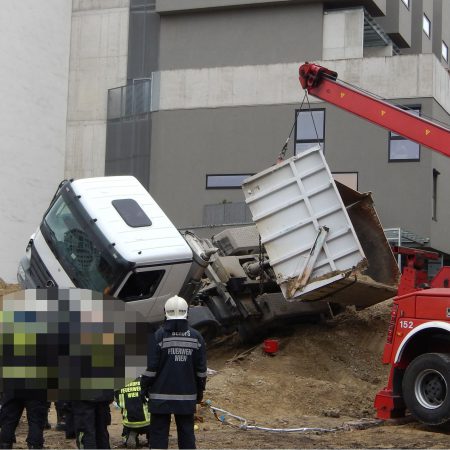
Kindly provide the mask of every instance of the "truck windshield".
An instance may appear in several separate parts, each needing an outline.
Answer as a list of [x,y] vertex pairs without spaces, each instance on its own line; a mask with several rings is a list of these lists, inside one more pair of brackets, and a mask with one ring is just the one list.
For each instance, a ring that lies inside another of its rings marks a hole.
[[118,281],[118,272],[121,268],[115,267],[113,257],[104,249],[95,244],[95,239],[89,235],[91,231],[75,215],[61,195],[54,203],[46,215],[44,221],[44,227],[43,231],[49,245],[61,265],[77,287],[103,292]]

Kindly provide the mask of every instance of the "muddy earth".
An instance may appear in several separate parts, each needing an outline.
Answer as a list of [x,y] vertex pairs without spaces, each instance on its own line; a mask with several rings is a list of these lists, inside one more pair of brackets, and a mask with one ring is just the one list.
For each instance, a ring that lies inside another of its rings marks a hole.
[[[240,344],[236,335],[217,339],[208,345],[208,366],[210,373],[205,394],[206,404],[198,408],[197,448],[385,448],[450,448],[450,427],[429,427],[416,422],[411,417],[385,422],[375,420],[373,405],[375,395],[387,382],[388,368],[380,363],[389,320],[391,301],[388,300],[360,312],[350,309],[332,319],[316,324],[301,324],[284,328],[273,333],[269,337],[279,339],[279,350],[275,356],[265,355],[262,345],[248,346]],[[45,431],[45,448],[76,448],[74,440],[65,440],[63,432],[55,431],[55,412],[52,407],[49,418],[53,428]],[[122,448],[121,439],[122,424],[119,411],[111,407],[112,423],[109,429],[112,448]],[[18,429],[16,448],[26,448],[26,418],[23,417]],[[169,448],[177,448],[176,431],[171,429]],[[4,286],[0,290],[0,295],[18,287]]]

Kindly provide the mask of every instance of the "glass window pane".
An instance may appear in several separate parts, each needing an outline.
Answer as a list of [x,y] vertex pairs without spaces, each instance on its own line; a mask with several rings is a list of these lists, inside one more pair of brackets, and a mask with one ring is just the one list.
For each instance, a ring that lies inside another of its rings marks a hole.
[[295,154],[298,154],[306,151],[312,148],[316,148],[319,145],[322,150],[323,150],[323,143],[312,142],[304,143],[299,143],[297,142],[295,146]]
[[316,139],[323,140],[324,136],[324,110],[315,110],[311,111],[302,111],[298,114],[297,123],[297,140],[307,140]]
[[390,140],[390,151],[389,160],[419,160],[420,156],[420,145],[412,141],[404,139],[399,139],[395,140]]
[[448,62],[448,47],[445,42],[442,42],[442,56],[445,61]]
[[149,298],[154,294],[164,275],[165,271],[163,270],[155,270],[153,271],[132,272],[118,295],[120,299],[126,302],[128,301],[137,300],[145,298]]
[[423,30],[428,37],[430,37],[431,27],[431,23],[427,16],[424,13],[423,18]]
[[237,175],[207,175],[207,179],[206,188],[240,188],[244,179],[248,178],[252,174],[239,174]]

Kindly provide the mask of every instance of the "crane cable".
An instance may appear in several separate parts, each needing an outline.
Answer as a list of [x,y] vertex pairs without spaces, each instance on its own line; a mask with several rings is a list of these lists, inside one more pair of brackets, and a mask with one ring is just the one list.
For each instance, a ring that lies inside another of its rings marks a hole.
[[[290,131],[286,140],[277,158],[277,164],[283,161],[285,157],[288,147],[289,142],[296,125],[299,113],[303,110],[303,106],[306,100],[308,107],[308,111],[310,112],[313,125],[316,136],[317,141],[320,145],[320,142],[317,129],[312,111],[308,95],[308,92],[305,88],[304,92],[304,96],[299,109],[296,111],[295,118]],[[295,155],[295,148],[294,153]]]

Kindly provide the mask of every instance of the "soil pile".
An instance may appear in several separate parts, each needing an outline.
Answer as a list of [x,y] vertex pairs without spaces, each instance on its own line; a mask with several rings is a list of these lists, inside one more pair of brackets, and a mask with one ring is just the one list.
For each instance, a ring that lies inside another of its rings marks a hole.
[[209,351],[209,367],[219,371],[207,384],[207,395],[222,408],[253,419],[266,422],[271,419],[282,423],[293,424],[305,416],[346,417],[373,417],[373,397],[387,383],[388,367],[381,365],[381,359],[392,302],[387,301],[361,312],[350,309],[333,319],[320,324],[306,325],[280,330],[276,336],[280,343],[278,353],[274,356],[265,355],[260,345],[248,351],[239,347],[237,354],[232,342],[225,343]]

